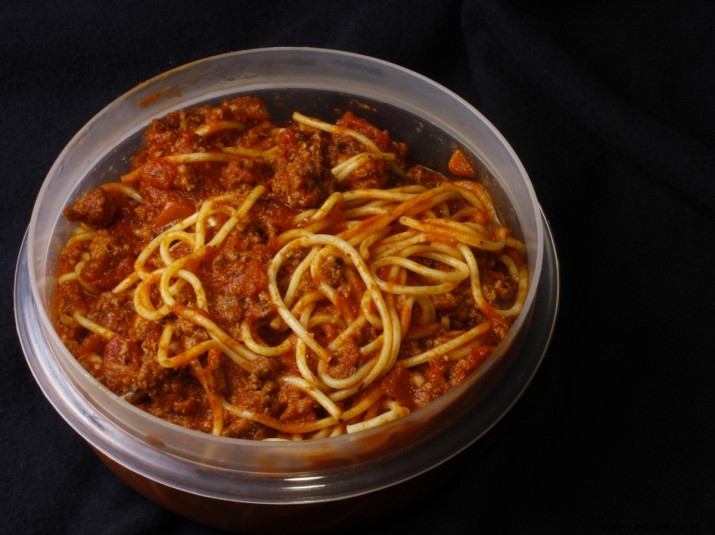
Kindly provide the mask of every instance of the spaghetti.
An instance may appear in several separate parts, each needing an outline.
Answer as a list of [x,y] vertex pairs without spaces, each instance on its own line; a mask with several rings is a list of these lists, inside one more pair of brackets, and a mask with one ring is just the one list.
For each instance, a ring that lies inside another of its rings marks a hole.
[[524,304],[528,283],[524,246],[499,220],[491,200],[461,153],[454,154],[451,176],[407,163],[408,147],[349,111],[332,124],[296,112],[286,125],[272,124],[265,102],[253,97],[240,98],[179,111],[153,122],[145,132],[145,145],[132,160],[133,169],[116,182],[88,191],[64,211],[67,218],[79,224],[59,256],[56,329],[71,352],[106,387],[147,412],[186,427],[218,435],[259,440],[323,438],[363,430],[401,418],[457,386],[485,360],[505,336]]

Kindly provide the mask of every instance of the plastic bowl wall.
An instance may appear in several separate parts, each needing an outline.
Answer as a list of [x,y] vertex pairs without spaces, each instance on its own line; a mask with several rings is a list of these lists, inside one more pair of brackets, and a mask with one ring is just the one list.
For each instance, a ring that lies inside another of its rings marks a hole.
[[[507,142],[477,110],[443,87],[411,71],[380,60],[338,51],[304,48],[273,48],[243,51],[209,58],[169,71],[135,88],[106,107],[72,139],[50,170],[38,196],[18,262],[15,298],[17,326],[27,361],[41,389],[57,411],[119,476],[152,500],[196,520],[221,527],[245,531],[279,532],[284,521],[294,522],[295,515],[329,504],[333,515],[311,525],[318,531],[357,518],[370,518],[360,500],[392,492],[401,483],[429,477],[429,473],[476,441],[506,413],[530,382],[547,348],[558,306],[558,268],[552,239],[527,174]],[[288,118],[294,110],[331,121],[348,108],[390,131],[392,138],[410,143],[412,155],[435,168],[443,168],[452,150],[458,146],[481,162],[484,180],[505,218],[526,243],[531,284],[525,308],[506,341],[478,374],[434,403],[396,422],[352,435],[304,442],[258,442],[216,437],[180,428],[140,411],[107,391],[76,362],[55,333],[51,316],[57,255],[71,229],[60,213],[79,193],[104,181],[116,179],[129,168],[129,158],[141,141],[141,132],[151,120],[171,111],[240,94],[262,96],[274,113],[274,119]]]

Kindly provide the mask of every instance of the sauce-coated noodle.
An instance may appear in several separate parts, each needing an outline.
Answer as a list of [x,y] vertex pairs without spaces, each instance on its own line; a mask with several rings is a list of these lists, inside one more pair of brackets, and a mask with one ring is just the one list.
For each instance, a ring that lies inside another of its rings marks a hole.
[[403,417],[458,385],[484,361],[504,337],[524,304],[528,283],[524,246],[499,220],[492,202],[461,154],[454,175],[408,164],[408,147],[349,111],[332,124],[296,112],[287,124],[272,124],[265,102],[253,97],[239,97],[222,103],[178,111],[152,123],[145,132],[145,145],[132,160],[133,169],[116,182],[88,191],[64,211],[77,228],[60,255],[57,300],[57,330],[72,353],[101,383],[143,410],[177,424],[213,434],[252,439],[302,439],[327,437],[366,429]]

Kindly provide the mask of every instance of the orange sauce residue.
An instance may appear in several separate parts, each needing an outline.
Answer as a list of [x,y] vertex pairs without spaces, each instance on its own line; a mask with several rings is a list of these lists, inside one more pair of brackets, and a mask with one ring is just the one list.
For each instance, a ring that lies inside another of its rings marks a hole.
[[139,103],[142,107],[146,107],[150,105],[155,102],[158,98],[167,93],[171,90],[170,85],[159,90],[140,100]]

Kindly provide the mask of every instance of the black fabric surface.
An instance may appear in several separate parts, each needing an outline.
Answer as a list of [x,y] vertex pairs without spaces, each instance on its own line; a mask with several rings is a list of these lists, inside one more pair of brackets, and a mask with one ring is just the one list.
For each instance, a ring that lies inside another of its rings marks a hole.
[[15,262],[35,197],[49,168],[73,135],[104,106],[139,83],[177,65],[232,50],[285,45],[334,48],[374,56],[414,70],[453,90],[474,105],[500,130],[522,160],[553,229],[561,267],[561,309],[554,337],[544,363],[524,396],[497,426],[455,460],[456,468],[446,482],[362,531],[346,526],[344,534],[609,533],[712,533],[715,528],[715,419],[713,385],[715,377],[715,101],[715,11],[709,2],[572,2],[555,7],[545,2],[432,0],[364,2],[172,1],[28,1],[7,3],[0,12],[0,123],[2,250],[0,397],[0,531],[5,533],[206,534],[217,532],[159,508],[119,481],[48,404],[29,371],[15,331],[12,301]]

